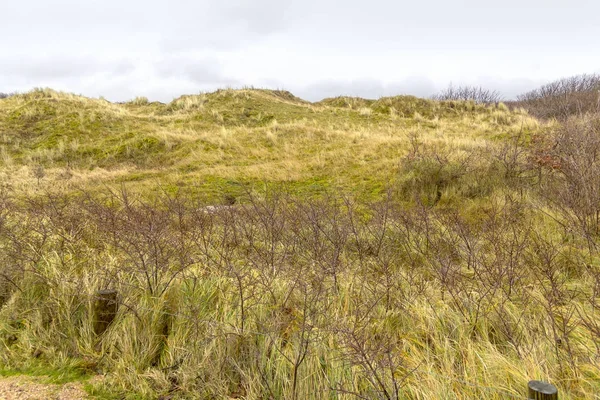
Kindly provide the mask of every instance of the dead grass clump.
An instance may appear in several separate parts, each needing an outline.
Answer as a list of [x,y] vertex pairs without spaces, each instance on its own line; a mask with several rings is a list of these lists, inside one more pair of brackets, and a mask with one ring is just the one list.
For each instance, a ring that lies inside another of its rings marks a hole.
[[128,102],[130,104],[139,106],[148,105],[149,103],[149,101],[147,97],[141,96],[137,96],[139,97],[136,97],[132,100]]

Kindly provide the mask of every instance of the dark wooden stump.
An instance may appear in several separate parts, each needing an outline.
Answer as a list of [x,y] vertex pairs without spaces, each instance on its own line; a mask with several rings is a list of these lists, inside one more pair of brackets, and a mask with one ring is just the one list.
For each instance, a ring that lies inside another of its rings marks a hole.
[[115,318],[118,308],[118,293],[116,290],[108,289],[97,292],[96,296],[96,300],[94,304],[94,311],[93,330],[96,335],[100,335],[104,333]]
[[528,399],[535,400],[558,400],[558,392],[557,388],[553,385],[542,381],[533,380],[528,383]]

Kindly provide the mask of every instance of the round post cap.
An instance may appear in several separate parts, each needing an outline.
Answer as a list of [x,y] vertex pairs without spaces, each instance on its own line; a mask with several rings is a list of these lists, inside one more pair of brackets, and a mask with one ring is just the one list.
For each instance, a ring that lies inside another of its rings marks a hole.
[[541,381],[533,380],[529,381],[528,385],[529,389],[542,394],[557,394],[558,390],[555,386],[549,383]]

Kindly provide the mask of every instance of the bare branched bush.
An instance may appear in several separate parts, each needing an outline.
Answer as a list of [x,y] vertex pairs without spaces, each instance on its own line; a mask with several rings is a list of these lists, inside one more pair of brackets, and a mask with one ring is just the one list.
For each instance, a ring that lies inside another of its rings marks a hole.
[[6,188],[0,187],[0,264],[4,266],[0,273],[0,308],[9,299],[12,292],[16,289],[20,289],[17,279],[17,272],[15,266],[11,265],[11,260],[8,254],[9,252],[10,241],[8,238],[7,232],[13,228],[11,225],[15,223],[8,218],[13,208],[11,196]]
[[585,238],[590,249],[597,247],[600,230],[600,118],[596,116],[582,116],[570,118],[554,130],[549,138],[550,146],[543,147],[546,153],[538,154],[538,159],[543,162],[542,166],[547,169],[551,176],[545,183],[543,190],[547,199],[560,211],[567,230],[575,230]]
[[531,114],[541,118],[552,118],[565,119],[573,115],[600,111],[600,75],[593,74],[591,75],[580,75],[561,79],[544,85],[539,88],[518,96],[518,105],[527,109]]
[[123,257],[119,273],[125,273],[137,278],[140,287],[144,287],[150,295],[161,296],[166,293],[177,277],[188,269],[195,261],[191,251],[193,246],[188,237],[194,228],[186,202],[180,199],[164,198],[162,202],[153,203],[130,197],[126,192],[114,193],[102,201],[89,201],[86,208],[94,217],[98,223],[99,233],[110,239],[109,245],[114,253]]
[[[412,141],[413,147],[400,163],[400,172],[401,182],[398,189],[402,197],[429,206],[434,206],[444,201],[449,202],[458,198],[479,198],[487,196],[496,188],[517,180],[508,177],[509,171],[503,172],[495,166],[489,156],[478,149],[459,152],[451,148],[440,148],[424,145],[415,137]],[[509,154],[507,148],[502,161],[511,167],[509,157],[515,157]],[[494,148],[493,154],[500,154]]]
[[475,86],[461,86],[455,87],[451,85],[449,87],[438,94],[433,96],[433,100],[448,101],[472,101],[478,104],[496,104],[502,101],[502,95],[497,91]]

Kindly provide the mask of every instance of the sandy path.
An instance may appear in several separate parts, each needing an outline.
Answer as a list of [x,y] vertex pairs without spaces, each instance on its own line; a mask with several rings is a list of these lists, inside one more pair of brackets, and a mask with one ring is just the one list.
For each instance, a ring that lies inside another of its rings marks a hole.
[[81,383],[69,383],[62,385],[47,384],[43,382],[42,378],[19,376],[14,377],[0,378],[0,400],[79,400],[88,399],[87,395],[83,389]]

